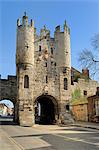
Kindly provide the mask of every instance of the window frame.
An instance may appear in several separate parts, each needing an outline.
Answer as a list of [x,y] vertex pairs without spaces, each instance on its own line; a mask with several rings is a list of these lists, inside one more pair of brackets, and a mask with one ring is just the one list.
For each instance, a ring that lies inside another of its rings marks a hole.
[[64,90],[68,90],[68,80],[65,76],[64,81]]
[[26,75],[24,77],[24,88],[29,88],[29,77],[30,76]]

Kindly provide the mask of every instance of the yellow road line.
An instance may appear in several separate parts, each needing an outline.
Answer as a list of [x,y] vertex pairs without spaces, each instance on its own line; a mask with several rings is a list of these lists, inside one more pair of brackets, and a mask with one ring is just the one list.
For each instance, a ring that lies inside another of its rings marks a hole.
[[9,140],[12,144],[15,144],[15,147],[16,145],[19,150],[24,150],[24,148],[12,138],[1,128],[1,129],[5,135]]

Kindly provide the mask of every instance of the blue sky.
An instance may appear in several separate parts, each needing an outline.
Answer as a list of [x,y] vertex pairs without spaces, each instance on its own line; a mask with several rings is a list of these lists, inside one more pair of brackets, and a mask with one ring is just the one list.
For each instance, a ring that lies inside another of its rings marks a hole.
[[67,0],[50,0],[46,1],[40,0],[33,1],[35,0],[0,0],[0,73],[2,76],[2,78],[7,78],[7,75],[15,75],[16,71],[15,64],[16,42],[16,24],[17,18],[22,17],[25,10],[27,13],[30,20],[31,18],[35,21],[35,25],[37,29],[37,33],[46,23],[46,27],[51,30],[51,34],[53,37],[53,33],[56,26],[60,24],[63,30],[64,19],[65,20],[66,19],[68,25],[69,25],[71,32],[71,47],[72,57],[71,55],[72,61],[72,66],[80,70],[81,70],[81,66],[78,62],[78,56],[82,49],[87,48],[91,49],[90,42],[91,38],[97,33],[99,33],[99,1],[97,0]]

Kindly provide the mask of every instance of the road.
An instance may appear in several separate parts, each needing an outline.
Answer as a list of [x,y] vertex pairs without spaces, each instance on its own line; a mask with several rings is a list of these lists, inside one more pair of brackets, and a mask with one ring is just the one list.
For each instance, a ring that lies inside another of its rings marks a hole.
[[8,118],[8,120],[4,119],[1,119],[0,124],[0,150],[99,150],[99,130],[87,129],[79,127],[68,126],[66,127],[60,127],[56,125],[35,125],[32,127],[21,127],[12,123]]

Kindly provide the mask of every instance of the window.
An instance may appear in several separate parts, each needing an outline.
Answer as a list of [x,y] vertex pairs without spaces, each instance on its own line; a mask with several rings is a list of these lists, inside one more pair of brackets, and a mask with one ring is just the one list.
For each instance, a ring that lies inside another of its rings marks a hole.
[[66,73],[67,68],[65,67],[63,67],[63,73]]
[[47,67],[47,62],[45,62],[45,67]]
[[67,104],[66,107],[66,111],[69,111],[70,109],[69,104]]
[[53,48],[51,48],[51,53],[53,56]]
[[51,61],[51,65],[53,65],[53,61]]
[[86,96],[87,95],[87,91],[84,90],[84,95]]
[[64,90],[67,90],[68,88],[68,83],[67,78],[64,78]]
[[39,52],[41,52],[41,45],[39,45]]
[[48,83],[48,76],[46,76],[46,83]]
[[25,75],[24,78],[24,88],[29,88],[29,79],[28,75]]

